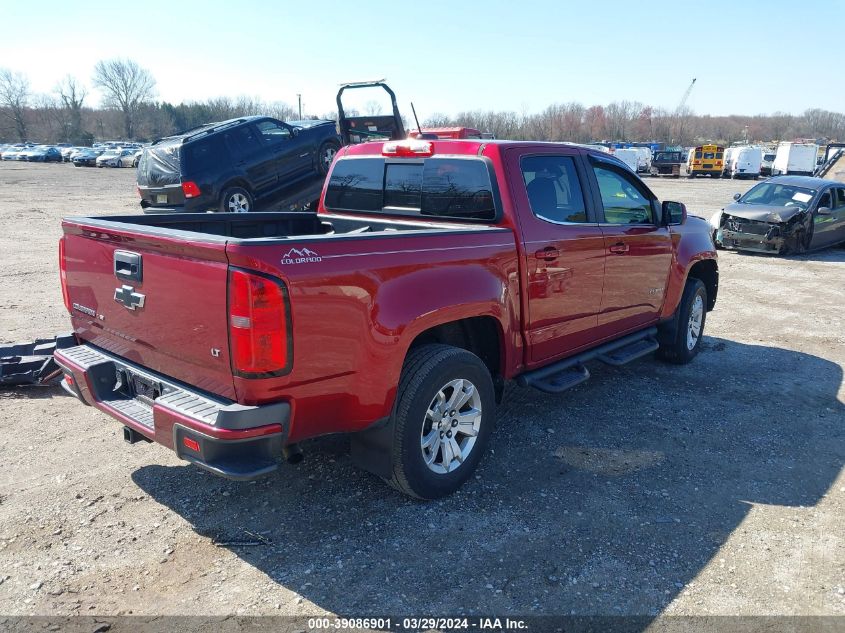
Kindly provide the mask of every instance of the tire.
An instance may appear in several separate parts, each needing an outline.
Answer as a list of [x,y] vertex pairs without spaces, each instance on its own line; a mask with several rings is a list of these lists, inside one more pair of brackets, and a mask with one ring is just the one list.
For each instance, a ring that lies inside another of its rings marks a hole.
[[[440,344],[430,344],[411,349],[403,366],[394,408],[389,424],[392,431],[391,453],[392,476],[386,481],[400,492],[419,499],[435,499],[453,493],[472,475],[485,452],[495,422],[495,402],[493,382],[488,369],[476,355],[462,349]],[[443,400],[447,406],[455,397],[466,400],[454,409],[439,410]],[[453,457],[455,449],[462,450],[463,458]],[[470,432],[453,431],[462,427]],[[465,417],[459,425],[462,410]]]
[[717,173],[712,173],[711,176],[714,179],[719,179],[721,176],[721,174]]
[[[670,340],[661,340],[657,355],[662,360],[679,365],[689,363],[699,352],[703,335],[707,311],[707,292],[702,280],[691,278],[687,280],[679,306],[675,330]],[[697,332],[695,332],[695,325],[693,321],[697,322]]]
[[219,211],[225,213],[243,213],[252,211],[254,208],[254,200],[252,194],[247,190],[241,187],[228,187],[223,193],[220,200]]
[[317,158],[318,162],[317,167],[318,173],[323,176],[327,175],[335,155],[339,149],[339,145],[336,143],[328,140],[321,145],[318,151]]

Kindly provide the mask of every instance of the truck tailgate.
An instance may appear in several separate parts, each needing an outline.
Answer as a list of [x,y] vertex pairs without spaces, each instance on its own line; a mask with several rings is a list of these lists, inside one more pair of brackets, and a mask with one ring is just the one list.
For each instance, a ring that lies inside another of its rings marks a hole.
[[85,225],[84,221],[65,220],[63,244],[65,274],[74,331],[80,338],[128,360],[205,391],[231,399],[235,398],[229,355],[227,316],[227,263],[224,240],[197,241],[187,236],[141,234]]

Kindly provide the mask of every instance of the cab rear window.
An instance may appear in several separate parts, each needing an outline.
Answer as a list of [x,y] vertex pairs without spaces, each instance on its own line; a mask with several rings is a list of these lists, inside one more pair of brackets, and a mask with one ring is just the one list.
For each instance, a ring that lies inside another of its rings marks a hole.
[[496,214],[491,177],[487,163],[481,158],[434,157],[421,160],[407,160],[387,161],[383,158],[367,157],[342,159],[334,165],[325,196],[325,207],[331,210],[426,216],[484,221],[495,220]]

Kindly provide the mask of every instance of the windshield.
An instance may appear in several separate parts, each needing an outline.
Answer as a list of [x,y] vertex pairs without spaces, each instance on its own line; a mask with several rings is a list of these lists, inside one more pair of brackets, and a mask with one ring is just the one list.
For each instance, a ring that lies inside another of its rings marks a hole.
[[739,202],[743,204],[778,206],[797,206],[806,210],[815,194],[815,190],[779,183],[760,183],[740,198]]

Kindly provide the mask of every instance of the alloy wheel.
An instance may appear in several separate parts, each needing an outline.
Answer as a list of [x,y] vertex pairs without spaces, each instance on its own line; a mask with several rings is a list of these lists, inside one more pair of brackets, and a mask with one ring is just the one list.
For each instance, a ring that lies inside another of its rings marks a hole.
[[426,466],[435,473],[444,474],[455,471],[465,462],[475,445],[482,421],[482,403],[480,394],[473,383],[464,379],[454,379],[440,388],[428,407],[423,421],[420,439],[420,446]]
[[704,312],[704,305],[703,300],[700,294],[696,294],[690,312],[687,331],[687,346],[688,350],[693,350],[697,343],[701,334]]

